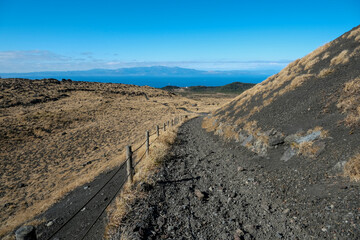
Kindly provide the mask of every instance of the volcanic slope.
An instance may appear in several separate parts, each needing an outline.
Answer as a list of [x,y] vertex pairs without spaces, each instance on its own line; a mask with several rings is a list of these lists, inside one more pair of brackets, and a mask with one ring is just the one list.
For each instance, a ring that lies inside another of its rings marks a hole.
[[[286,200],[290,208],[299,214],[296,221],[300,221],[305,226],[321,222],[323,228],[317,230],[340,236],[340,232],[354,234],[355,228],[359,229],[359,211],[358,198],[359,186],[355,181],[360,179],[360,74],[360,25],[347,33],[317,49],[304,57],[289,64],[286,68],[238,96],[234,100],[217,110],[203,121],[202,126],[229,141],[234,141],[239,145],[247,148],[261,157],[267,159],[267,167],[273,171],[274,181],[290,197]],[[339,199],[336,193],[341,188],[345,193],[346,197]],[[302,221],[301,216],[311,216],[311,220]],[[349,182],[344,185],[343,181]],[[312,208],[306,206],[317,206]]]

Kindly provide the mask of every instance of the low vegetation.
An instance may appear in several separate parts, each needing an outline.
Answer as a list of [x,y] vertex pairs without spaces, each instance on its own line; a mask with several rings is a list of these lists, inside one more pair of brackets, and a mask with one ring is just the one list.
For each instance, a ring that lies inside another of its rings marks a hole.
[[161,89],[169,91],[179,94],[183,96],[191,96],[195,94],[217,94],[219,97],[224,95],[224,93],[226,97],[229,94],[233,94],[237,95],[243,92],[248,89],[252,88],[255,84],[247,83],[235,82],[222,86],[215,87],[209,86],[193,86],[187,87],[167,86]]
[[356,181],[360,181],[360,154],[356,154],[354,157],[350,158],[350,160],[345,164],[344,171],[345,176],[349,177],[351,180]]
[[338,101],[337,106],[341,111],[343,113],[346,115],[344,122],[347,126],[352,127],[359,126],[360,122],[360,78],[356,78],[356,79],[346,83],[342,91]]
[[20,225],[44,211],[70,191],[90,181],[103,172],[111,169],[121,164],[124,158],[124,149],[127,144],[138,145],[143,138],[146,130],[155,131],[155,126],[163,124],[176,116],[183,115],[195,114],[201,111],[210,111],[225,103],[227,99],[207,97],[203,102],[186,98],[169,93],[165,91],[148,87],[140,87],[131,85],[62,81],[52,79],[34,81],[23,79],[0,79],[0,159],[0,207],[2,213],[0,217],[0,236],[4,236]]
[[[171,155],[170,150],[172,145],[175,143],[177,134],[178,127],[184,122],[182,121],[177,125],[169,129],[155,141],[150,148],[150,154],[137,166],[133,184],[128,183],[125,185],[120,195],[116,199],[115,203],[108,209],[108,222],[105,233],[105,239],[119,239],[121,228],[122,218],[131,210],[130,207],[135,200],[147,196],[143,188],[151,186],[154,184],[152,176],[159,170],[163,162]],[[121,239],[127,239],[126,236],[121,236]]]

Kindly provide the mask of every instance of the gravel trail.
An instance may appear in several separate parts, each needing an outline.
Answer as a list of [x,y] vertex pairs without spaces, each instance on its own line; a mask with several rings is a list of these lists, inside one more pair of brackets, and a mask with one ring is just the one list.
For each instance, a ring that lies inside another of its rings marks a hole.
[[299,225],[295,219],[289,216],[290,210],[284,207],[283,200],[266,182],[267,177],[260,162],[255,155],[230,143],[225,143],[212,134],[204,131],[201,127],[201,118],[197,118],[186,123],[181,127],[177,141],[172,151],[172,155],[156,178],[157,182],[146,199],[138,201],[124,220],[123,234],[130,239],[297,239],[310,239],[309,234]]

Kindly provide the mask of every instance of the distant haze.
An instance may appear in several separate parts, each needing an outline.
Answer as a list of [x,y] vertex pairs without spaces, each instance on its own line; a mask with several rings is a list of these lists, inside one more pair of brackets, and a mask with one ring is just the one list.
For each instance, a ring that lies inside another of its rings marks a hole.
[[66,77],[81,76],[85,77],[106,76],[139,76],[166,77],[164,76],[173,77],[197,77],[201,76],[205,77],[218,76],[231,76],[254,75],[267,75],[276,73],[278,71],[272,70],[265,70],[249,71],[243,70],[221,71],[210,71],[200,70],[185,68],[176,67],[156,66],[150,67],[136,67],[130,68],[108,69],[94,69],[82,71],[49,71],[39,72],[17,73],[0,73],[0,77],[21,77],[25,78],[38,77],[46,78],[53,77]]
[[41,79],[43,78],[70,79],[77,81],[106,82],[142,85],[146,85],[159,88],[170,85],[182,87],[193,86],[222,86],[233,82],[258,83],[266,79],[267,77],[276,73],[276,71],[267,70],[259,71],[207,71],[175,67],[154,66],[152,67],[120,68],[121,69],[95,69],[84,71],[53,71],[41,72],[19,73],[0,73],[1,78],[9,78],[13,77],[20,78]]

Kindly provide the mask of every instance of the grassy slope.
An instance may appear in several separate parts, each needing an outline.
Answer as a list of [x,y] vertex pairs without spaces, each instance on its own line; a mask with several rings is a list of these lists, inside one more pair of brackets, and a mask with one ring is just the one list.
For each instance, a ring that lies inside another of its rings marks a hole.
[[120,164],[123,159],[124,147],[128,144],[132,144],[136,147],[143,139],[146,130],[155,131],[155,124],[160,125],[178,115],[201,111],[209,111],[222,104],[228,100],[207,98],[202,101],[197,101],[181,97],[161,90],[148,87],[140,87],[132,85],[96,83],[48,80],[34,81],[23,79],[0,79],[0,160],[0,205],[2,213],[0,217],[0,236],[12,231],[17,226],[31,219],[37,214],[43,211],[71,190],[91,180],[100,173]]

